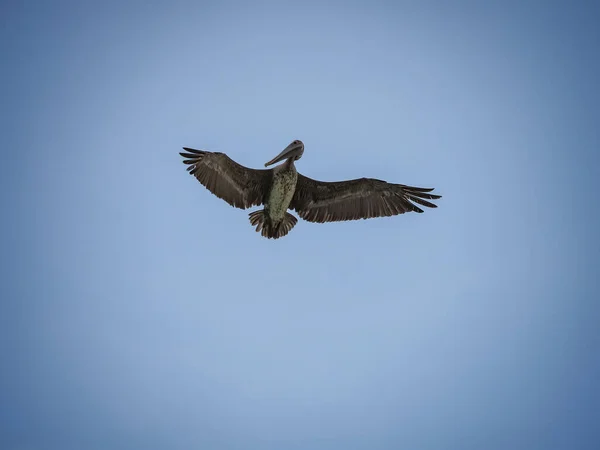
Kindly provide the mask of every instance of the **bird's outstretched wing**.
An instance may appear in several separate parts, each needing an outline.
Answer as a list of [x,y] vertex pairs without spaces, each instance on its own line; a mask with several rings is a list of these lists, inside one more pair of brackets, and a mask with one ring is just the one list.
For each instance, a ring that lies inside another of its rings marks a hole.
[[412,211],[420,213],[424,211],[413,203],[426,207],[434,208],[438,206],[424,199],[433,200],[442,196],[428,193],[434,189],[407,186],[400,184],[393,184],[370,178],[363,178],[339,182],[321,182],[299,174],[295,193],[289,208],[296,210],[300,217],[307,221],[319,223],[363,219],[386,216],[392,216]]
[[183,162],[189,166],[187,170],[192,175],[213,194],[235,207],[243,209],[262,204],[267,193],[272,177],[272,171],[247,168],[235,162],[224,153],[203,151],[184,147],[185,153],[179,153],[185,158]]

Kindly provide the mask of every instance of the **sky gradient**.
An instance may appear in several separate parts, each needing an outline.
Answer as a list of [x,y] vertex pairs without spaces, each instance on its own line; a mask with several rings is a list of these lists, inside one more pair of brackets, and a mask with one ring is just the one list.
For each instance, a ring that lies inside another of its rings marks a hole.
[[[600,123],[599,10],[592,2],[358,2],[335,3],[137,2],[8,2],[0,4],[2,185],[0,320],[0,448],[13,449],[566,449],[600,449],[600,353],[598,267],[600,221],[597,206]],[[400,183],[434,188],[443,196],[436,211],[373,220],[328,224],[298,223],[285,239],[264,240],[249,224],[248,212],[229,207],[187,174],[178,154],[182,146],[225,152],[241,164],[258,168],[296,138],[306,145],[297,170],[311,178],[332,181],[368,176]]]

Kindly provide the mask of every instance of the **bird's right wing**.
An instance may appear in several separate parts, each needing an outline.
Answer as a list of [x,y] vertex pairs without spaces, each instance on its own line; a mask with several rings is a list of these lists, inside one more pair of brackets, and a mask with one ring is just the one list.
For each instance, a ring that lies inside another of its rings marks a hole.
[[203,151],[184,147],[185,153],[179,153],[185,158],[183,162],[189,166],[187,170],[192,175],[213,194],[235,207],[245,209],[263,203],[271,182],[272,170],[260,170],[248,168],[237,163],[223,153]]

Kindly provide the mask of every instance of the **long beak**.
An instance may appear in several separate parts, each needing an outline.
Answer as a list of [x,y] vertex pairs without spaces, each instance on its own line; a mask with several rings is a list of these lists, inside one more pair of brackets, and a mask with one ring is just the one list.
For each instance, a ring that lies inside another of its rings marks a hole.
[[274,158],[265,164],[265,167],[272,165],[280,161],[296,156],[301,147],[297,144],[290,144],[278,155]]

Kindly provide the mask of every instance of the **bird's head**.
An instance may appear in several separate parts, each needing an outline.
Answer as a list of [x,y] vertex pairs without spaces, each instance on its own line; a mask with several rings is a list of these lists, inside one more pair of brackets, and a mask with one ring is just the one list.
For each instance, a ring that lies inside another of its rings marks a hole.
[[276,163],[285,159],[289,159],[298,160],[301,158],[304,151],[304,144],[299,140],[295,140],[289,144],[281,153],[271,160],[269,162],[265,163],[265,167],[272,165]]

